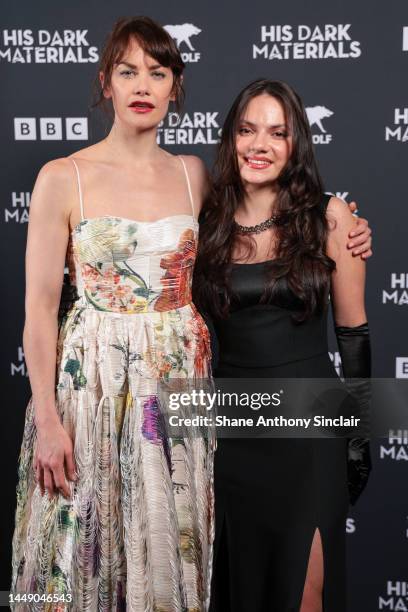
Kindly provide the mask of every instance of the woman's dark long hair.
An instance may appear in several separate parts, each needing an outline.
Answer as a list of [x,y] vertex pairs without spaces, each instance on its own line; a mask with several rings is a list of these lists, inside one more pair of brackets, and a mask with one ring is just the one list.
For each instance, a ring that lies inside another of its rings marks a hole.
[[315,159],[310,126],[300,96],[285,82],[262,79],[253,82],[241,91],[232,106],[225,121],[214,169],[213,192],[202,210],[198,254],[194,274],[193,297],[195,303],[202,311],[218,317],[224,317],[228,314],[232,294],[228,283],[234,244],[242,240],[249,254],[256,248],[254,240],[238,234],[234,221],[235,212],[243,202],[246,194],[244,185],[241,179],[237,160],[236,139],[240,122],[250,101],[259,95],[268,94],[281,103],[293,142],[292,152],[289,160],[277,179],[278,193],[273,212],[279,216],[279,222],[276,226],[276,244],[274,260],[268,265],[268,281],[264,299],[273,299],[274,294],[286,286],[295,294],[302,307],[293,317],[300,322],[321,311],[327,301],[330,277],[335,264],[325,253],[328,229],[325,213],[322,207],[323,187]]

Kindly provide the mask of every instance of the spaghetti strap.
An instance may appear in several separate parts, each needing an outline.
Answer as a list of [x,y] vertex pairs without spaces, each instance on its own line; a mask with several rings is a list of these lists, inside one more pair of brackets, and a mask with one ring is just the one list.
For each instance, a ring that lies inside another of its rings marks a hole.
[[74,159],[70,158],[74,165],[76,171],[78,188],[80,207],[81,217],[81,221],[85,220],[84,219],[84,213],[83,200],[81,184],[79,171],[78,166]]
[[192,194],[191,185],[188,173],[183,157],[179,155],[180,156],[178,156],[183,166],[185,174],[188,189],[190,200],[192,211],[193,218],[195,218],[194,203]]

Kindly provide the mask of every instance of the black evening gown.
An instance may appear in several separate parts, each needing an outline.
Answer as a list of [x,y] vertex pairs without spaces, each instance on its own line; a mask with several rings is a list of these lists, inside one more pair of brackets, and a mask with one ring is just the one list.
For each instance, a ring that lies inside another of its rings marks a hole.
[[[320,530],[324,562],[323,612],[346,612],[346,521],[349,504],[347,481],[347,440],[343,438],[291,438],[235,439],[219,438],[215,461],[215,496],[216,528],[211,606],[211,612],[298,612],[300,608],[312,540],[316,529]],[[300,324],[295,323],[291,316],[299,304],[295,296],[286,286],[271,303],[259,303],[264,290],[266,263],[234,264],[230,281],[236,297],[228,319],[213,321],[219,345],[219,361],[214,376],[225,378],[330,378],[338,377],[328,354],[327,333],[327,310]]]

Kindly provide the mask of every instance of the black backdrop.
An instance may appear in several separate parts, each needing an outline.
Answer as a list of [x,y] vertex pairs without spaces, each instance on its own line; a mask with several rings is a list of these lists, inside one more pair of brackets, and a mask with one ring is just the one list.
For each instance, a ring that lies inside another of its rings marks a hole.
[[[407,319],[408,293],[406,168],[408,140],[408,8],[405,0],[372,4],[347,0],[313,1],[289,0],[280,4],[257,0],[246,3],[226,2],[208,3],[120,0],[114,3],[104,0],[56,4],[50,0],[37,2],[22,0],[2,7],[0,50],[2,97],[0,161],[1,165],[0,258],[5,295],[1,302],[3,327],[1,359],[2,385],[2,444],[1,589],[9,589],[10,543],[14,519],[17,460],[29,387],[22,349],[24,310],[24,254],[30,193],[39,168],[50,159],[67,155],[104,136],[107,128],[102,115],[90,111],[92,82],[97,72],[97,62],[104,39],[117,17],[143,13],[170,27],[187,64],[185,80],[188,99],[178,124],[175,114],[166,119],[160,133],[161,144],[173,152],[199,155],[211,166],[216,141],[228,107],[241,87],[260,76],[286,80],[300,93],[308,110],[317,154],[327,191],[358,202],[361,214],[368,217],[375,236],[375,254],[368,264],[367,305],[374,352],[374,376],[408,378],[408,346]],[[373,612],[377,610],[408,610],[408,489],[407,484],[408,432],[390,432],[390,438],[374,442],[374,472],[365,494],[347,521],[349,561],[350,607],[351,612]],[[338,365],[339,357],[332,337],[332,355]]]

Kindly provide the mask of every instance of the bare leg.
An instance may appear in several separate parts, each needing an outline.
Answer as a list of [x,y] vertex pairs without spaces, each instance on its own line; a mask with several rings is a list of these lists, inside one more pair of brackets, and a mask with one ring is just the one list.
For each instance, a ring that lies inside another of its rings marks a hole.
[[322,612],[323,608],[322,603],[322,598],[324,574],[323,557],[323,551],[321,537],[319,529],[316,529],[314,535],[311,547],[306,578],[301,605],[300,612]]

